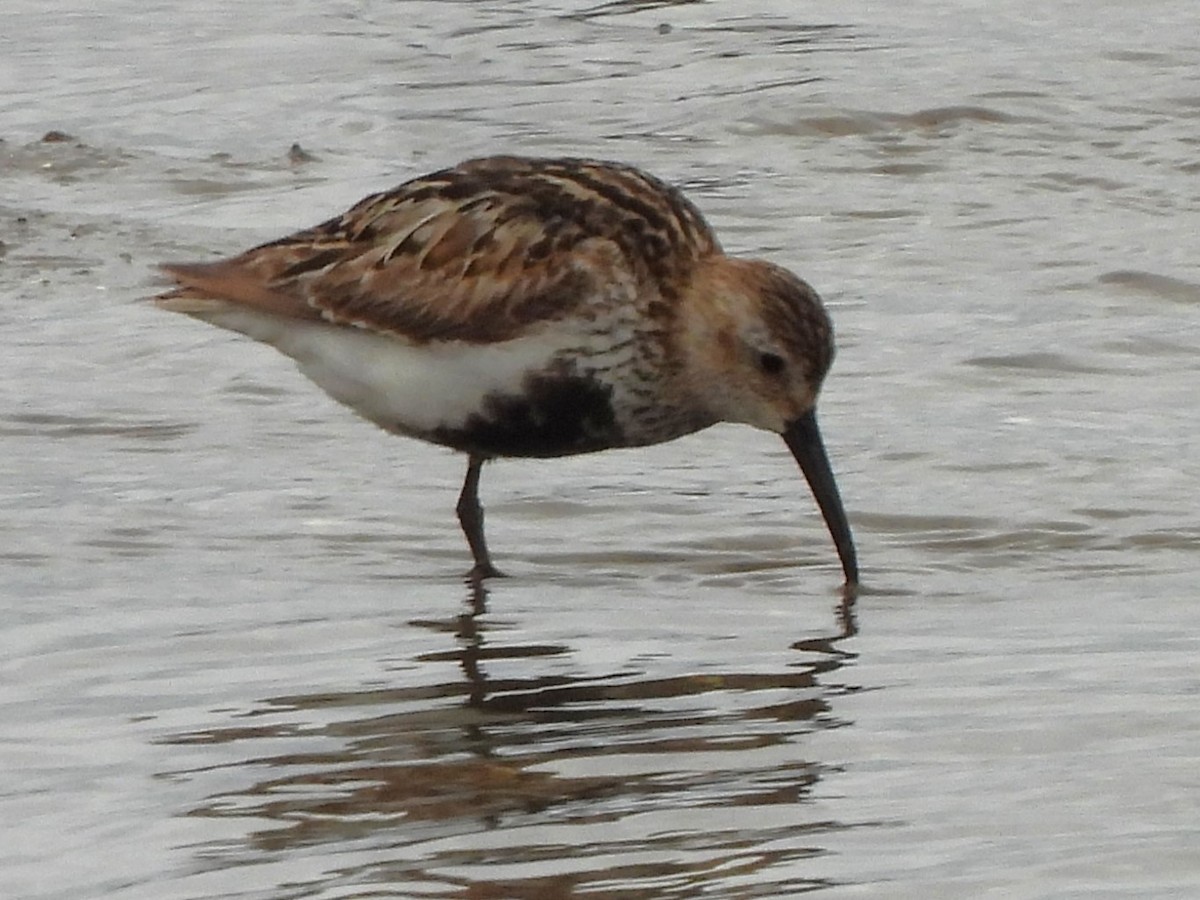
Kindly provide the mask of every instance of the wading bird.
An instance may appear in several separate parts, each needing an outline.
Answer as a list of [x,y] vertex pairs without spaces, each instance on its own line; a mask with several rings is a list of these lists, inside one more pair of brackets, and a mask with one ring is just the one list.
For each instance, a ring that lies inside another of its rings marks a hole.
[[699,211],[676,189],[630,166],[592,160],[491,157],[464,162],[364,199],[341,216],[223,261],[162,266],[178,286],[156,298],[159,305],[270,344],[296,361],[302,372],[335,399],[390,432],[454,448],[469,458],[456,512],[474,558],[473,577],[497,576],[485,540],[478,485],[483,462],[500,457],[546,458],[668,441],[721,422],[743,423],[781,435],[809,483],[836,546],[848,586],[859,580],[854,542],[815,418],[817,396],[834,354],[832,325],[815,291],[788,270],[768,262],[726,256]]

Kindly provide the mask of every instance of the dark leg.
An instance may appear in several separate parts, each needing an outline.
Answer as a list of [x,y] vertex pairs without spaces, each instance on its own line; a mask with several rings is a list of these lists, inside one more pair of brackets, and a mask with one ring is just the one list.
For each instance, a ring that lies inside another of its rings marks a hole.
[[474,566],[467,576],[472,579],[479,579],[503,575],[492,565],[487,548],[484,532],[484,514],[478,498],[478,487],[481,469],[485,458],[471,454],[469,458],[468,468],[456,508],[460,523],[474,558]]

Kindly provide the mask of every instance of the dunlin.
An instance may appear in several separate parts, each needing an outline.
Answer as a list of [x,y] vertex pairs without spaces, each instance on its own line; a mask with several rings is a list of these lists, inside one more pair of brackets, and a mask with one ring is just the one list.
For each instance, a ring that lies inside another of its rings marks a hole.
[[668,441],[721,422],[744,423],[782,436],[811,487],[837,549],[847,584],[857,584],[858,570],[852,536],[815,417],[815,402],[834,353],[832,326],[816,292],[788,270],[767,261],[727,257],[697,208],[676,189],[632,167],[590,159],[477,158],[368,197],[339,217],[223,261],[163,266],[178,287],[155,298],[160,305],[269,344],[295,360],[303,373],[337,400],[388,431],[453,448],[469,458],[456,512],[474,558],[473,577],[496,575],[485,540],[478,486],[482,463],[498,457],[546,458]]

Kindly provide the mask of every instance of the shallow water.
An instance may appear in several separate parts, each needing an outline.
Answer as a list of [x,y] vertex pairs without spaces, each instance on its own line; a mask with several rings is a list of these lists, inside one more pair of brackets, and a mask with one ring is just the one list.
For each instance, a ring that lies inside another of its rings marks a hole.
[[[0,442],[0,894],[19,898],[680,897],[1187,897],[1200,885],[1200,605],[1200,429],[1194,412],[1200,352],[1200,63],[1189,4],[842,4],[811,19],[793,3],[605,3],[299,2],[282,7],[112,2],[47,16],[40,4],[9,0],[0,31]],[[468,558],[452,512],[463,463],[452,454],[378,433],[316,392],[274,351],[146,306],[154,262],[233,251],[334,214],[364,194],[474,153],[589,154],[637,163],[686,187],[732,250],[765,255],[796,269],[823,292],[839,329],[840,353],[822,399],[822,422],[859,544],[866,587],[853,606],[840,603],[836,557],[786,449],[770,436],[726,426],[665,446],[560,461],[491,465],[482,488],[496,557],[513,576],[474,594],[457,579]]]

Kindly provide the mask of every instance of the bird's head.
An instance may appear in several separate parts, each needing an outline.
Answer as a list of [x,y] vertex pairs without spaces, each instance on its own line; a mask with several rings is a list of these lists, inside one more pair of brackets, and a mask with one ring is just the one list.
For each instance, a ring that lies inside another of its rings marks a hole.
[[681,335],[688,370],[687,376],[691,391],[718,421],[743,423],[781,435],[807,478],[838,550],[848,584],[858,583],[857,561],[851,533],[817,424],[815,409],[820,388],[834,357],[833,327],[819,297],[809,285],[784,268],[766,262],[717,256],[703,263],[697,271],[684,302]]

